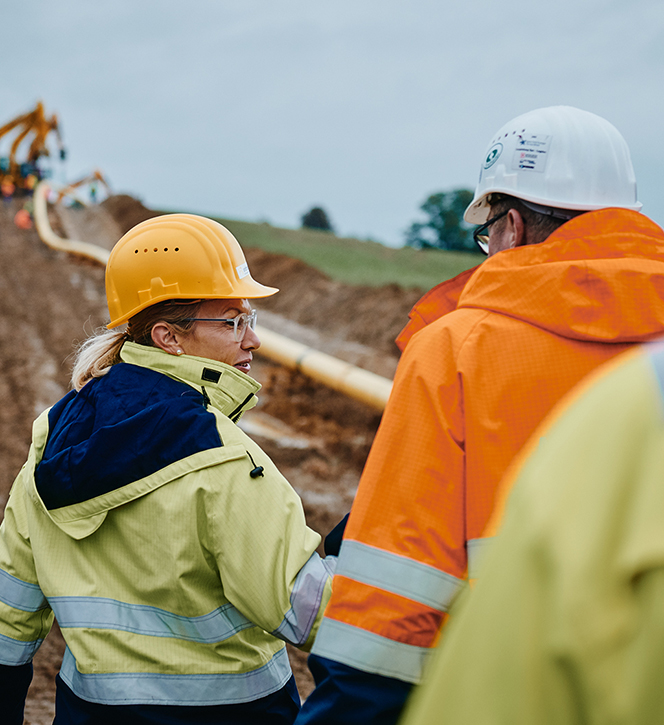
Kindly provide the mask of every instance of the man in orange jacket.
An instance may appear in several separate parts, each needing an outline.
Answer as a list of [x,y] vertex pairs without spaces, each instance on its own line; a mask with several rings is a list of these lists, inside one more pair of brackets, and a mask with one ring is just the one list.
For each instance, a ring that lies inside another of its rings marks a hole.
[[626,142],[611,124],[596,115],[570,107],[552,107],[529,112],[509,122],[492,138],[482,162],[479,184],[464,218],[480,226],[474,236],[490,257],[481,266],[434,289],[411,314],[411,321],[398,340],[404,350],[392,393],[365,467],[345,533],[331,599],[308,662],[318,685],[298,717],[297,724],[395,722],[413,684],[419,682],[424,662],[437,640],[450,603],[466,579],[475,576],[499,482],[508,466],[549,410],[594,368],[635,344],[664,335],[664,231],[639,212],[634,175]]

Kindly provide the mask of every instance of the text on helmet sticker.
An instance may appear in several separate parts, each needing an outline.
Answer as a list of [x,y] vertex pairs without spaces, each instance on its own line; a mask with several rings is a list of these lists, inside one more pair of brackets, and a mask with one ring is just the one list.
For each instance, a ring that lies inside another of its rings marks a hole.
[[249,275],[250,274],[248,266],[248,265],[245,261],[245,263],[237,267],[236,268],[236,269],[239,279],[241,279]]
[[545,170],[547,155],[551,139],[550,135],[522,133],[517,137],[517,146],[513,156],[512,167],[513,170],[527,170],[541,172]]

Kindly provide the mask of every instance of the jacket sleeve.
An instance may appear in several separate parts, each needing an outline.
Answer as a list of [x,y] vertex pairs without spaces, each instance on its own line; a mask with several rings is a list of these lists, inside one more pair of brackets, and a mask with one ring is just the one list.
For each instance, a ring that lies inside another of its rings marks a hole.
[[[403,702],[411,685],[419,681],[425,661],[436,642],[449,605],[464,582],[466,573],[463,387],[448,329],[441,319],[412,338],[401,359],[389,401],[363,473],[344,536],[330,600],[309,660],[314,666],[325,671],[320,690],[313,693],[304,717],[306,723],[395,721],[395,697]],[[364,687],[373,692],[362,707],[363,717],[349,720],[347,709]]]
[[[321,558],[315,551],[321,540],[321,536],[307,527],[301,500],[272,462],[252,441],[246,440],[249,450],[245,455],[209,470],[208,475],[218,477],[222,484],[215,489],[222,491],[209,507],[209,533],[225,595],[230,602],[249,619],[266,631],[287,642],[307,650],[312,644],[331,591],[331,583],[336,557]],[[255,464],[263,468],[262,475],[254,478],[249,475]]]
[[51,627],[53,620],[53,614],[39,586],[31,550],[25,507],[26,497],[23,478],[25,467],[15,482],[6,508],[4,520],[0,526],[0,666],[2,683],[0,687],[0,712],[12,714],[9,722],[21,723],[25,699],[32,676],[32,658]]

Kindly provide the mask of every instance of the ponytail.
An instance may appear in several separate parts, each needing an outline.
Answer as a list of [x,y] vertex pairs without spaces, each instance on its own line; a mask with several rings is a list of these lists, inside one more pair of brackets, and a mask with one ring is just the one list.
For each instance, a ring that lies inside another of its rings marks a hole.
[[72,387],[78,391],[92,378],[101,377],[107,373],[114,364],[120,362],[120,351],[127,337],[126,332],[102,328],[101,330],[83,342],[78,349],[72,373],[71,382]]
[[129,320],[126,331],[110,330],[102,328],[81,344],[77,351],[71,379],[71,386],[78,391],[93,378],[103,377],[113,366],[121,361],[120,354],[123,345],[126,340],[150,347],[155,347],[151,337],[152,327],[159,322],[165,322],[182,334],[188,333],[194,324],[189,318],[197,317],[202,300],[167,300],[144,309]]

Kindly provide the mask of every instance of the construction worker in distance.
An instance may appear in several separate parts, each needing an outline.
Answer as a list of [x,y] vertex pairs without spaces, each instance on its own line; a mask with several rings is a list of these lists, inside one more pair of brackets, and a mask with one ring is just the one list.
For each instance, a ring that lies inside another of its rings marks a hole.
[[0,183],[0,193],[2,196],[4,201],[7,203],[11,202],[13,196],[16,189],[12,176],[5,176]]
[[315,553],[321,537],[307,527],[300,499],[263,451],[235,425],[242,414],[256,405],[259,386],[249,375],[253,353],[259,346],[251,300],[278,292],[253,280],[238,241],[220,224],[192,214],[159,215],[134,227],[113,247],[105,274],[111,328],[89,338],[79,349],[72,375],[73,390],[35,421],[29,458],[14,483],[0,531],[0,709],[3,725],[21,724],[33,656],[56,618],[68,645],[57,680],[56,725],[227,723],[285,725],[293,722],[301,704],[283,641],[309,649],[329,594],[333,563]]
[[510,121],[495,134],[482,158],[480,179],[464,219],[479,226],[474,237],[490,257],[481,266],[446,283],[425,296],[400,339],[405,348],[396,373],[393,389],[362,475],[342,543],[331,597],[308,662],[317,684],[298,717],[298,724],[396,722],[413,684],[418,683],[429,653],[437,642],[450,605],[467,578],[475,578],[498,485],[509,464],[553,405],[594,368],[635,344],[664,335],[664,231],[639,212],[634,174],[626,142],[609,122],[589,112],[562,106],[534,110]]
[[486,559],[479,583],[456,602],[441,645],[408,709],[402,725],[431,725],[435,723],[499,725],[565,725],[584,722],[659,725],[664,721],[662,674],[664,663],[664,486],[664,343],[654,343],[621,356],[582,384],[570,407],[561,406],[534,435],[516,472],[509,474],[504,486],[512,488],[500,533]]

